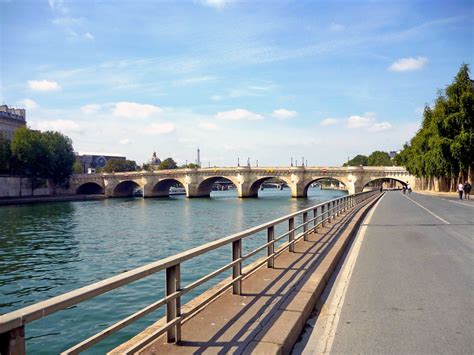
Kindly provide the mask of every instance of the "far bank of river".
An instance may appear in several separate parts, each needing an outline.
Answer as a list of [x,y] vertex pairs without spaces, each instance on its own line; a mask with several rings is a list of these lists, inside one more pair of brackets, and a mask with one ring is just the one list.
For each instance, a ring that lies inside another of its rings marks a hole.
[[[235,191],[212,192],[211,198],[188,199],[183,196],[161,199],[109,199],[90,201],[51,203],[17,206],[5,206],[0,208],[0,313],[6,313],[94,282],[248,228],[317,203],[346,194],[337,190],[320,190],[311,188],[307,199],[291,199],[289,188],[284,190],[268,189],[259,192],[261,197],[255,199],[238,199]],[[162,297],[164,290],[163,274],[158,274],[30,324],[26,327],[27,351],[37,354],[57,353]],[[187,284],[230,261],[230,249],[224,248],[182,265],[182,284]],[[92,348],[91,353],[103,353],[137,333],[161,315],[159,311],[126,328]],[[244,247],[249,249],[265,242],[261,236],[244,241]],[[183,300],[184,303],[212,284],[206,284]],[[224,273],[215,283],[229,275]]]

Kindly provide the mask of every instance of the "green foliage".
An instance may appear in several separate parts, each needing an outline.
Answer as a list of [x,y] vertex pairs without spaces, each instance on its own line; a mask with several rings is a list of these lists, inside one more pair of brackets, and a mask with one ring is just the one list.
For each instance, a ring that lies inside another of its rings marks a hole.
[[368,166],[392,166],[393,164],[389,155],[387,152],[379,151],[374,151],[368,158]]
[[368,164],[368,157],[364,155],[360,155],[360,154],[351,159],[346,163],[343,164],[343,166],[367,166]]
[[10,170],[12,155],[10,141],[3,136],[4,135],[0,133],[0,173],[8,173]]
[[147,163],[143,163],[141,169],[147,171],[152,171],[152,169],[151,165]]
[[47,175],[46,177],[52,180],[55,186],[58,184],[67,184],[69,178],[73,173],[73,168],[75,161],[75,157],[71,139],[58,132],[47,131],[47,132],[42,133],[42,139],[44,140],[49,152],[49,166],[47,170]]
[[405,145],[396,163],[406,166],[409,172],[419,177],[436,177],[457,178],[460,174],[465,178],[469,171],[471,171],[474,164],[474,83],[469,79],[469,67],[465,63],[461,67],[452,84],[447,87],[444,93],[439,92],[433,108],[426,106],[424,112],[422,126],[409,143]]
[[77,161],[75,161],[73,165],[73,173],[76,174],[80,174],[84,173],[84,171],[83,167],[81,163]]
[[55,188],[57,184],[67,184],[69,178],[73,172],[73,166],[75,158],[71,140],[67,137],[58,132],[42,132],[28,129],[27,127],[23,127],[16,130],[11,145],[10,172],[13,172],[28,176],[32,179],[33,190],[40,180],[49,179],[53,181]]
[[107,173],[116,172],[121,172],[136,171],[137,169],[137,165],[135,161],[119,159],[109,159],[106,163],[104,169],[103,167],[103,171]]
[[160,170],[176,169],[178,167],[176,162],[171,158],[166,158],[168,159],[163,160],[160,164],[158,168]]
[[31,130],[25,127],[23,127],[16,130],[15,134],[11,143],[12,155],[16,158],[18,173],[25,175],[31,178],[35,181],[40,178],[44,178],[48,177],[49,171],[49,164],[51,157],[51,152],[48,145],[41,132]]

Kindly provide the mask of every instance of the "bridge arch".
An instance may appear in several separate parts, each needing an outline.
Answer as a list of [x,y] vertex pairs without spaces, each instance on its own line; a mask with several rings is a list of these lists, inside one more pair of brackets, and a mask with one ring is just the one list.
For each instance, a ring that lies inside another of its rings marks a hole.
[[210,176],[212,177],[207,177],[205,178],[197,184],[196,192],[195,197],[210,197],[210,196],[214,183],[218,181],[219,180],[227,180],[231,182],[238,188],[239,186],[239,182],[236,177],[224,176]]
[[401,179],[393,177],[376,177],[378,178],[373,178],[368,181],[365,182],[363,186],[363,190],[369,187],[369,184],[374,183],[379,183],[384,184],[382,183],[392,181],[400,183],[403,186],[407,186],[408,182],[404,181]]
[[169,197],[170,195],[170,188],[173,187],[181,188],[185,190],[187,193],[187,190],[185,184],[181,181],[177,179],[171,178],[166,178],[159,181],[153,185],[150,196],[145,195],[145,197]]
[[133,197],[138,189],[142,189],[142,197],[143,195],[143,190],[141,186],[136,182],[132,180],[125,180],[120,182],[114,187],[113,192],[111,197]]
[[82,195],[103,194],[105,192],[103,187],[99,184],[95,182],[88,182],[81,184],[76,190],[76,194]]
[[291,184],[291,180],[287,178],[279,176],[265,176],[263,177],[259,177],[258,179],[254,180],[250,183],[249,188],[248,195],[251,196],[257,197],[258,196],[258,192],[261,188],[262,184],[269,180],[273,179],[277,179],[289,186]]
[[337,178],[339,177],[326,176],[322,176],[320,177],[315,178],[305,181],[305,183],[303,193],[304,196],[306,197],[308,193],[308,191],[311,185],[316,182],[323,180],[331,180],[340,183],[344,185],[345,189],[347,189],[349,188],[347,184],[347,182],[343,181],[346,179]]

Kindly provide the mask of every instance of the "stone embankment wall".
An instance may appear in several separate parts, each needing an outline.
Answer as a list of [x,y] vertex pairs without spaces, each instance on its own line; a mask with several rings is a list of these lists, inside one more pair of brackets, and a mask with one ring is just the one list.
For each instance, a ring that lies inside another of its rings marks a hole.
[[44,185],[38,187],[32,191],[31,184],[31,180],[27,178],[22,178],[14,176],[0,176],[0,198],[12,198],[23,197],[42,196],[65,195],[72,193],[68,190],[57,187],[54,195],[54,189],[52,183],[47,180]]

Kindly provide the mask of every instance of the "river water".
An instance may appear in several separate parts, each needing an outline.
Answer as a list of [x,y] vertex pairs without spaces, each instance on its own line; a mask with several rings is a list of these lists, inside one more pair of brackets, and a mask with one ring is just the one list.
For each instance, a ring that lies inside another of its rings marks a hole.
[[[97,201],[68,202],[20,206],[0,207],[0,313],[6,313],[63,293],[214,240],[332,198],[344,195],[343,191],[311,189],[306,199],[291,199],[289,188],[282,190],[270,189],[259,191],[259,199],[238,199],[235,191],[212,192],[211,198],[191,199],[180,196],[162,199],[109,199]],[[27,353],[42,354],[58,353],[163,297],[164,293],[164,272],[152,276],[26,325]],[[225,247],[184,263],[181,268],[183,286],[231,261],[230,247]],[[87,353],[102,354],[130,338],[164,314],[159,310],[116,333],[92,348]],[[244,254],[267,241],[265,234],[261,234],[244,241]],[[183,298],[183,303],[229,275],[225,273]],[[284,232],[285,225],[276,229],[276,236]]]

